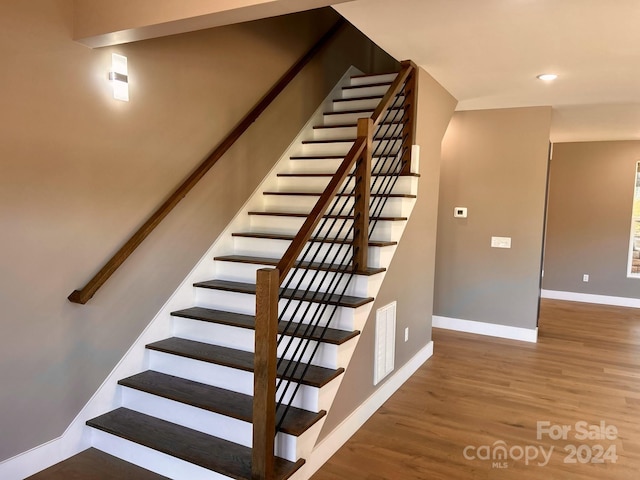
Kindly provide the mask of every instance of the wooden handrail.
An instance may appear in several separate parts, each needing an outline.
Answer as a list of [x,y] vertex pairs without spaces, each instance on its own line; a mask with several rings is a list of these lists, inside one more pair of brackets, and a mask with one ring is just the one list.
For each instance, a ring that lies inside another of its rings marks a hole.
[[341,185],[348,175],[351,169],[366,147],[367,141],[366,137],[358,137],[333,177],[301,227],[298,233],[286,251],[276,267],[279,271],[280,275],[280,283],[282,283],[289,271],[293,266],[298,256],[307,242],[338,191]]
[[409,76],[416,67],[411,61],[403,61],[401,64],[401,69],[389,88],[387,92],[376,108],[371,116],[374,128],[378,125],[382,118],[382,114],[393,104],[396,96],[402,88],[405,82]]
[[68,300],[75,303],[85,304],[93,297],[96,292],[154,229],[172,210],[227,151],[260,115],[287,86],[318,52],[322,50],[326,45],[347,22],[341,17],[318,41],[310,50],[306,53],[285,73],[281,77],[253,108],[216,147],[212,152],[151,216],[82,289],[76,290],[69,295]]

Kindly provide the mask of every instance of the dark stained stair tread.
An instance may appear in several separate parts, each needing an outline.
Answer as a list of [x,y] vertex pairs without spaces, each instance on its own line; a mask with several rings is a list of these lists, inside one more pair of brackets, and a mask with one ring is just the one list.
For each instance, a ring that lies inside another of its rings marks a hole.
[[[277,176],[280,177],[299,177],[303,178],[314,177],[332,177],[336,174],[332,173],[288,173],[278,173]],[[383,173],[372,173],[372,177],[384,177],[388,176],[411,177],[420,177],[420,174],[416,173],[402,173],[398,175],[397,174]],[[353,176],[353,174],[349,174],[349,176]]]
[[[153,350],[189,358],[245,371],[252,372],[254,368],[254,353],[180,338],[173,337],[149,344],[146,348]],[[289,366],[290,361],[281,361],[278,370],[278,376],[318,388],[323,386],[344,372],[344,368],[332,369],[311,365],[307,369],[304,379],[300,379],[304,365],[295,370]],[[290,371],[287,371],[288,366]]]
[[[284,298],[290,298],[294,300],[305,301],[355,308],[362,306],[373,301],[373,297],[358,297],[345,295],[327,294],[319,292],[308,292],[294,291],[290,289],[284,290],[281,289],[280,296]],[[195,283],[194,287],[206,288],[248,294],[255,294],[256,288],[255,284],[214,279],[207,281]]]
[[[89,426],[145,446],[215,472],[237,479],[251,479],[251,449],[247,447],[224,440],[169,422],[124,408],[119,408],[110,412],[88,421]],[[286,479],[304,464],[304,459],[295,463],[276,457],[276,479]]]
[[[183,310],[172,312],[173,316],[226,325],[242,328],[255,329],[255,316],[198,307],[191,307]],[[284,333],[296,337],[309,338],[313,340],[320,340],[320,335],[323,334],[322,339],[324,343],[339,345],[355,337],[361,333],[358,330],[350,331],[327,328],[322,332],[323,328],[318,326],[314,328],[309,327],[305,324],[283,322],[279,322],[279,334]]]
[[[250,215],[269,216],[278,216],[295,217],[304,218],[308,217],[308,214],[296,212],[285,212],[263,211],[251,211],[247,213]],[[408,217],[374,217],[370,217],[370,221],[406,221]],[[351,219],[353,219],[353,216],[345,215],[324,215],[323,218]]]
[[[357,127],[357,122],[352,122],[350,123],[339,124],[331,125],[314,125],[313,129],[321,130],[325,129],[346,128],[350,128]],[[399,121],[390,122],[381,122],[377,125],[391,125],[395,124],[399,125],[403,123]]]
[[[345,155],[333,154],[319,154],[313,155],[308,154],[304,155],[296,155],[288,157],[292,160],[341,160],[345,158]],[[373,156],[371,161],[378,161],[384,157],[381,156]]]
[[[342,90],[349,90],[353,89],[364,88],[382,86],[391,86],[392,82],[381,82],[377,83],[368,84],[360,85],[351,85],[342,87]],[[352,77],[350,78],[354,78],[356,77]]]
[[[340,111],[331,111],[323,112],[323,115],[330,115],[328,116],[335,115],[349,114],[360,113],[367,113],[372,112],[375,110],[372,108],[366,108],[364,109],[359,109]],[[386,111],[395,110],[399,110],[403,108],[404,107],[399,106],[397,107],[391,107]]]
[[331,100],[335,103],[343,103],[352,101],[371,100],[380,100],[385,97],[383,96],[385,95],[369,95],[371,96],[367,96],[352,98],[344,98]]
[[[275,196],[312,196],[317,197],[321,196],[323,192],[303,192],[281,191],[265,191],[262,195]],[[417,196],[412,194],[405,194],[391,193],[387,194],[373,193],[369,197],[376,198],[382,197],[389,198],[417,198]],[[349,193],[337,193],[336,196],[341,197],[349,196],[350,197],[355,196],[354,192]]]
[[[277,233],[263,232],[234,232],[231,236],[254,238],[258,238],[276,240],[293,241],[295,235],[290,235]],[[351,239],[338,239],[334,238],[322,239],[312,238],[310,241],[322,243],[351,243]],[[369,240],[369,246],[378,247],[393,246],[398,244],[394,241],[375,241]]]
[[355,139],[351,138],[353,139],[335,139],[313,140],[306,140],[301,142],[302,144],[307,145],[319,144],[336,143],[354,143]]
[[344,159],[346,155],[300,155],[298,156],[290,156],[290,159],[295,160],[329,160]]
[[[240,255],[229,255],[227,256],[218,256],[214,258],[214,260],[238,263],[256,264],[259,265],[275,266],[279,263],[280,259],[276,258],[271,258]],[[349,266],[315,262],[298,262],[295,263],[294,268],[302,268],[333,272],[340,272],[342,271],[349,272]],[[386,268],[380,268],[368,267],[366,270],[356,273],[360,275],[367,275],[369,276],[384,272]]]
[[[251,423],[253,416],[253,397],[251,396],[173,376],[149,370],[118,381],[120,385],[172,400],[243,421]],[[281,427],[281,431],[298,437],[324,416],[326,411],[315,413],[298,408],[290,407]],[[279,421],[285,408],[281,407],[276,415],[277,422]]]
[[121,480],[125,479],[146,480],[169,480],[169,478],[160,475],[93,448],[89,448],[30,477],[24,480]]
[[391,71],[387,72],[370,74],[359,74],[350,76],[350,79],[357,79],[373,77],[385,76],[389,75],[393,75],[397,76],[398,72],[396,71]]

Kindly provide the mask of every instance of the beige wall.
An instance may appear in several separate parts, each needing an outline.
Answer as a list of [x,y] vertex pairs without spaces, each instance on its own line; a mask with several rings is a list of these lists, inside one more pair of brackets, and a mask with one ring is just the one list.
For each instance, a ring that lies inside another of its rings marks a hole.
[[[395,64],[354,29],[345,30],[327,53],[314,61],[226,156],[213,169],[85,307],[73,304],[66,299],[73,289],[81,287],[165,197],[193,169],[289,66],[335,21],[335,12],[311,12],[93,51],[72,41],[72,0],[9,0],[0,2],[0,51],[5,72],[0,98],[0,298],[0,324],[0,461],[61,435],[122,356],[244,202],[351,62],[363,69],[387,70]],[[107,74],[112,51],[129,57],[131,102],[125,103],[111,99]]]
[[[375,323],[376,310],[393,301],[397,301],[396,353],[395,366],[396,372],[431,341],[431,318],[432,314],[438,195],[442,138],[455,108],[457,101],[425,71],[421,69],[419,80],[419,108],[417,126],[417,143],[420,147],[420,174],[418,199],[376,300],[344,379],[321,433],[321,439],[335,428],[379,387],[383,386],[384,381],[373,387]],[[404,343],[404,331],[408,326],[410,334],[408,342]]]
[[[443,142],[443,156],[440,185],[434,314],[439,316],[533,329],[537,320],[548,150],[551,107],[537,107],[495,110],[456,112]],[[512,249],[490,248],[491,236],[512,237]],[[453,209],[457,207],[468,207],[468,219],[453,218]]]
[[[550,169],[550,181],[543,289],[634,298],[640,298],[640,280],[626,278],[636,162],[640,160],[640,142],[635,141],[562,143],[555,144]],[[582,281],[583,274],[590,274],[588,284]]]

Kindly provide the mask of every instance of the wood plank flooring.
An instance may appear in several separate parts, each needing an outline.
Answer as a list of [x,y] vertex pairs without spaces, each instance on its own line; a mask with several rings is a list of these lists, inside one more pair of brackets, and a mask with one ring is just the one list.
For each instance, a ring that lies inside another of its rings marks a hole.
[[[532,344],[434,329],[435,355],[313,476],[311,480],[397,480],[507,479],[634,480],[640,478],[640,310],[549,300],[542,300],[538,344]],[[580,439],[582,423],[593,430],[604,421],[610,438]],[[538,422],[547,422],[552,433],[567,425],[566,438],[552,438],[548,431],[542,431],[538,439]],[[499,446],[507,446],[507,458],[490,459]],[[541,447],[549,457],[548,463],[542,458]]]

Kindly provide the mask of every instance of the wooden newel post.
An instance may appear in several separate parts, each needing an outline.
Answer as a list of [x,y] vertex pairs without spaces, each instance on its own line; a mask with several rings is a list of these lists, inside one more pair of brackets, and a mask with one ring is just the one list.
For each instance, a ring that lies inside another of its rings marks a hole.
[[371,118],[358,118],[357,137],[367,137],[366,145],[360,157],[356,162],[355,177],[355,197],[354,220],[353,249],[353,272],[363,272],[368,267],[368,244],[369,222],[370,194],[371,165],[372,161],[373,122]]
[[404,125],[403,130],[403,139],[402,152],[404,164],[401,173],[408,174],[411,172],[411,153],[412,147],[415,143],[416,129],[417,107],[418,95],[417,97],[418,83],[418,68],[412,61],[404,61],[400,64],[405,68],[412,68],[411,72],[406,82],[405,88],[404,109],[403,121]]
[[279,269],[261,269],[257,271],[254,372],[253,423],[252,480],[269,480],[274,478],[275,414],[276,405],[275,401],[277,358],[278,298],[279,292]]

